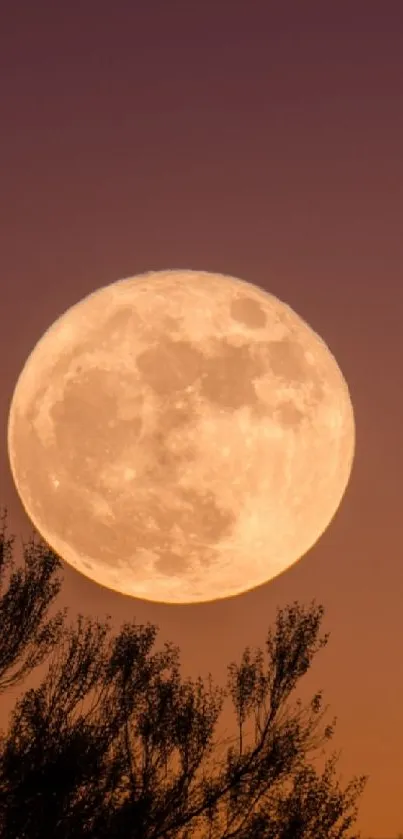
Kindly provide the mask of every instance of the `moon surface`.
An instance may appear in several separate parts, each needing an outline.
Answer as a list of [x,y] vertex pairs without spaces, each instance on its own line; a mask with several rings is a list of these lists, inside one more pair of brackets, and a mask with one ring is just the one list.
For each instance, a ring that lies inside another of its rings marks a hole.
[[20,499],[32,523],[56,553],[81,573],[113,591],[156,602],[183,603],[210,601],[237,595],[269,581],[292,565],[314,545],[333,518],[349,480],[355,448],[354,417],[347,384],[327,345],[290,307],[257,286],[229,276],[188,270],[152,272],[124,279],[95,291],[65,312],[45,333],[29,356],[15,387],[9,414],[8,445],[11,470]]

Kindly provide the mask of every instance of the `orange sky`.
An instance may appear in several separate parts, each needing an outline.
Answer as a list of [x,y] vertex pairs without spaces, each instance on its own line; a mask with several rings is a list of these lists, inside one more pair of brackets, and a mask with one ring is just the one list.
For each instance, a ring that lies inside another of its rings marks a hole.
[[[402,313],[403,107],[403,32],[400,5],[370,3],[355,13],[356,4],[272,4],[266,2],[197,4],[172,1],[143,4],[149,11],[133,12],[137,4],[122,4],[122,12],[103,2],[76,17],[68,4],[18,4],[2,18],[2,114],[0,222],[2,349],[0,503],[9,506],[11,530],[25,537],[31,530],[12,484],[6,452],[7,412],[14,384],[28,353],[47,327],[72,304],[101,285],[145,270],[188,267],[232,274],[259,285],[289,303],[327,341],[349,384],[356,416],[357,452],[350,485],[336,518],[321,540],[302,560],[270,584],[227,601],[191,606],[168,606],[131,599],[99,587],[66,566],[58,606],[68,605],[70,614],[111,615],[115,629],[126,619],[158,623],[160,644],[169,639],[181,647],[184,676],[209,673],[222,683],[228,663],[248,645],[261,645],[278,607],[297,599],[307,604],[314,598],[325,606],[324,630],[331,632],[329,646],[317,656],[303,693],[322,688],[338,723],[334,745],[342,750],[339,767],[346,782],[354,773],[371,775],[361,802],[359,824],[364,836],[391,837],[403,830],[402,617],[403,574],[400,553],[403,456]],[[5,722],[13,697],[3,698],[0,724]]]

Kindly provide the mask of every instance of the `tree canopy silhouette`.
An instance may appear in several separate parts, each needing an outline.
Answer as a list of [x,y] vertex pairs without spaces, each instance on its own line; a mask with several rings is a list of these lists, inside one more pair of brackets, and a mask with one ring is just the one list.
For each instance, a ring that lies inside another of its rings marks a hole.
[[[212,678],[191,680],[181,678],[178,648],[169,643],[155,651],[156,626],[124,623],[116,637],[110,634],[109,617],[103,622],[78,615],[76,626],[64,626],[63,637],[57,637],[63,618],[40,625],[59,584],[50,581],[58,566],[45,551],[39,556],[33,540],[26,550],[33,550],[27,568],[42,566],[43,577],[32,575],[26,600],[37,605],[24,610],[24,598],[14,612],[10,606],[0,609],[1,635],[19,631],[18,642],[2,659],[4,673],[26,649],[25,661],[39,663],[48,654],[48,671],[39,687],[27,690],[15,704],[7,732],[2,735],[0,755],[0,839],[165,839],[355,839],[350,831],[357,818],[357,802],[367,778],[355,778],[342,790],[335,775],[337,756],[332,754],[319,773],[309,760],[332,736],[335,722],[326,725],[321,691],[305,705],[298,699],[289,704],[290,696],[310,666],[316,653],[327,644],[328,636],[319,636],[324,609],[313,602],[306,608],[296,602],[278,611],[274,627],[268,630],[264,650],[246,647],[239,662],[229,664],[226,688],[214,687]],[[216,739],[215,731],[226,697],[233,703],[237,733],[231,739]],[[12,618],[27,614],[33,628],[23,634]],[[42,640],[42,654],[36,657],[31,647]]]
[[[9,688],[16,685],[29,675],[32,670],[44,661],[60,639],[67,610],[60,611],[52,618],[47,620],[47,614],[61,587],[61,579],[56,575],[61,566],[60,560],[43,541],[34,536],[23,545],[23,567],[15,568],[13,549],[16,538],[7,534],[7,510],[3,509],[0,515],[0,693]],[[4,590],[6,571],[9,575],[7,590]]]

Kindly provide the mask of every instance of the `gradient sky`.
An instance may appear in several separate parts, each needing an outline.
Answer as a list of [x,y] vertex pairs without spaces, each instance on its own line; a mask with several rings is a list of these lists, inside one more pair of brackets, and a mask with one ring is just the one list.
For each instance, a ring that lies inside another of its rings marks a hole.
[[[110,613],[116,631],[124,620],[150,621],[160,626],[159,644],[169,639],[180,646],[184,675],[212,675],[223,684],[228,662],[239,657],[246,644],[262,646],[278,605],[315,598],[326,607],[323,629],[331,633],[329,645],[317,657],[302,689],[307,696],[321,687],[338,722],[333,746],[342,749],[339,767],[344,784],[354,773],[371,775],[361,802],[359,824],[364,836],[392,836],[403,830],[402,621],[403,570],[401,558],[403,445],[402,329],[403,293],[403,6],[398,3],[279,3],[227,0],[199,3],[158,0],[141,3],[101,3],[88,4],[48,3],[15,3],[2,13],[0,55],[1,119],[0,261],[1,273],[0,505],[7,504],[12,532],[25,537],[32,530],[12,484],[6,449],[7,414],[14,385],[29,352],[49,325],[70,306],[100,286],[150,269],[189,268],[230,273],[261,286],[287,302],[327,341],[348,382],[356,415],[357,447],[351,482],[336,517],[322,539],[303,559],[274,581],[234,599],[192,606],[169,606],[132,599],[102,588],[66,566],[58,606],[68,605],[71,621],[79,611],[95,617]],[[2,698],[1,724],[16,697]]]

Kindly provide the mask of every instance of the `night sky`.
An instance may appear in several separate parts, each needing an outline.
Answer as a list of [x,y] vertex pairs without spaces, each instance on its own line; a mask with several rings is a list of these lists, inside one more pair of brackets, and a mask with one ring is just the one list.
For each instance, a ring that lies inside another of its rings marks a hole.
[[[227,0],[213,2],[134,1],[130,3],[15,3],[2,13],[0,43],[1,135],[0,145],[1,387],[0,506],[7,504],[11,531],[26,538],[32,530],[12,482],[6,448],[7,415],[13,388],[26,358],[47,327],[69,307],[102,285],[148,270],[188,268],[228,273],[256,284],[284,300],[325,339],[349,383],[356,421],[356,455],[350,484],[334,521],[315,547],[281,577],[241,596],[208,604],[172,606],[132,599],[100,587],[64,564],[64,583],[56,606],[68,605],[70,621],[80,612],[101,617],[109,612],[115,630],[127,619],[159,624],[159,644],[169,639],[180,646],[184,676],[212,675],[223,684],[228,662],[239,658],[246,645],[262,646],[278,606],[315,599],[326,607],[323,628],[331,636],[300,689],[304,697],[323,687],[330,717],[339,717],[333,747],[342,750],[339,765],[343,784],[354,774],[371,775],[360,803],[359,827],[365,836],[388,837],[403,829],[402,790],[403,784],[402,535],[403,411],[402,363],[403,251],[403,7],[398,3],[279,3]],[[16,694],[2,696],[0,724],[4,724]]]

